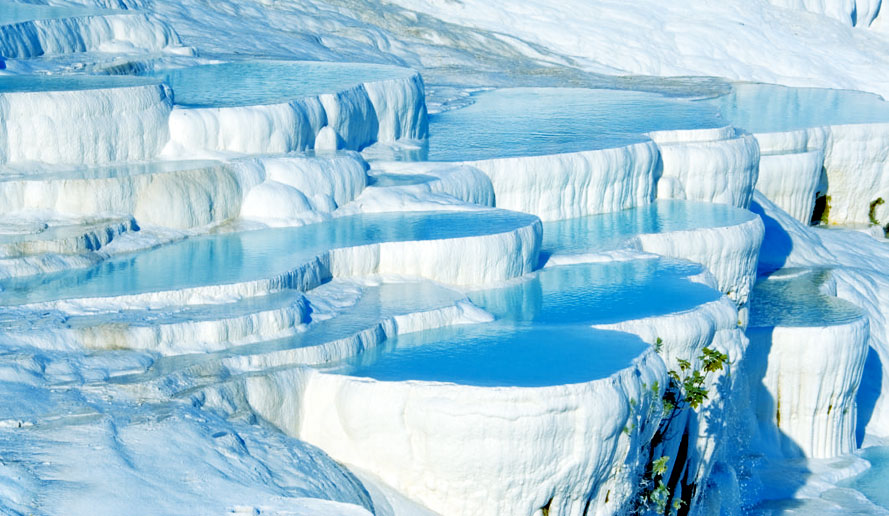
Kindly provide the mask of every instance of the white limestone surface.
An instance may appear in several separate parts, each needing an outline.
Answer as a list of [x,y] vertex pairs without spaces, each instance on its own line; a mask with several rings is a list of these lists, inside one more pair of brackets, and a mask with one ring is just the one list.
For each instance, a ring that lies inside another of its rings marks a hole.
[[782,209],[801,222],[808,224],[812,217],[817,193],[821,185],[822,169],[824,162],[824,154],[821,149],[795,153],[761,155],[759,167],[759,176],[755,187]]
[[868,350],[868,321],[862,317],[851,323],[839,325],[818,325],[816,320],[811,327],[790,327],[749,328],[747,332],[751,342],[748,353],[751,364],[751,388],[757,397],[755,407],[763,449],[778,449],[787,457],[829,458],[851,453],[857,448],[856,435],[857,410],[855,400]]
[[146,160],[157,156],[169,138],[167,122],[172,106],[171,91],[163,84],[114,88],[68,91],[14,92],[0,93],[0,164],[31,161],[50,163],[87,164]]
[[732,226],[660,233],[643,234],[635,237],[630,245],[641,250],[659,255],[683,259],[702,264],[715,277],[718,290],[740,305],[746,304],[756,278],[759,253],[765,232],[763,224],[759,217],[751,216],[749,220]]
[[378,141],[393,141],[404,138],[417,139],[427,137],[426,112],[423,81],[417,73],[377,82],[371,82],[334,92],[300,98],[284,103],[252,106],[203,108],[175,108],[170,117],[171,143],[166,152],[171,155],[210,150],[255,154],[278,153],[316,149],[323,150],[359,150]]
[[831,126],[825,154],[824,165],[828,184],[827,193],[830,197],[828,219],[832,224],[867,223],[871,222],[870,217],[871,204],[883,198],[883,203],[875,207],[873,215],[880,226],[889,225],[889,124],[856,124],[852,125]]
[[[747,352],[748,344],[737,307],[726,296],[684,312],[596,326],[603,329],[611,329],[635,334],[653,345],[660,339],[660,354],[669,370],[680,372],[679,359],[689,361],[693,369],[701,367],[698,358],[705,347],[718,350],[730,357],[725,371],[710,376],[705,385],[709,396],[697,411],[686,407],[673,417],[662,430],[663,440],[652,453],[653,458],[669,456],[669,476],[675,467],[686,485],[700,483],[708,478],[726,443],[724,437],[731,423],[725,416],[733,402],[731,396],[739,377],[737,364]],[[690,440],[685,452],[678,452],[686,436]],[[701,500],[702,490],[698,489],[692,494],[696,503]],[[680,453],[685,457],[684,462],[677,460]],[[676,492],[681,495],[681,486]]]
[[240,210],[240,218],[261,222],[270,226],[289,226],[319,221],[353,200],[363,191],[367,183],[366,164],[357,154],[343,153],[335,155],[270,157],[241,160],[238,165],[244,168],[255,168],[249,175],[262,178],[262,182],[251,188],[246,194]]
[[6,216],[31,213],[47,213],[68,218],[111,217],[134,217],[139,224],[181,229],[187,229],[217,224],[236,217],[239,213],[243,194],[239,175],[231,168],[217,162],[200,162],[194,165],[186,164],[166,170],[161,162],[157,172],[131,174],[123,173],[99,177],[77,177],[76,174],[63,177],[37,177],[0,181],[0,215]]
[[755,138],[750,135],[742,135],[722,140],[681,142],[658,144],[661,162],[660,176],[657,181],[657,198],[695,200],[732,205],[743,208],[748,208],[759,171],[760,150]]
[[493,207],[495,203],[495,194],[491,181],[486,174],[473,167],[447,163],[423,162],[373,162],[374,183],[356,199],[337,213],[345,215],[356,213],[375,213],[393,211],[461,210],[476,209],[480,206]]
[[301,379],[278,377],[265,379],[281,403],[272,422],[299,437],[322,448],[338,460],[370,472],[406,496],[441,514],[542,514],[544,510],[567,515],[617,512],[632,496],[641,447],[651,438],[661,414],[651,407],[660,397],[650,392],[656,381],[662,385],[665,373],[661,360],[650,350],[637,358],[633,365],[602,380],[578,384],[536,388],[499,387],[488,388],[431,382],[387,382],[307,371]]
[[489,176],[494,189],[495,203],[498,208],[520,211],[536,215],[544,221],[557,220],[613,211],[649,204],[654,198],[655,169],[657,162],[657,148],[653,142],[644,142],[621,147],[552,155],[491,159],[464,163],[480,170]]

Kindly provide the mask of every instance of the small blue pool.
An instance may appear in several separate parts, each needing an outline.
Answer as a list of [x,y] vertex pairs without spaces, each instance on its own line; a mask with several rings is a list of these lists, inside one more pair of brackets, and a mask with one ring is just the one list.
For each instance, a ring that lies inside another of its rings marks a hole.
[[418,380],[452,382],[466,385],[535,387],[585,382],[603,378],[629,366],[648,346],[637,337],[624,333],[592,329],[591,325],[680,312],[718,298],[720,294],[705,286],[689,281],[688,276],[701,271],[699,266],[671,260],[648,259],[635,261],[572,265],[547,268],[520,284],[470,294],[471,301],[497,316],[495,322],[443,328],[398,336],[380,348],[357,357],[334,369],[336,373],[388,381]]

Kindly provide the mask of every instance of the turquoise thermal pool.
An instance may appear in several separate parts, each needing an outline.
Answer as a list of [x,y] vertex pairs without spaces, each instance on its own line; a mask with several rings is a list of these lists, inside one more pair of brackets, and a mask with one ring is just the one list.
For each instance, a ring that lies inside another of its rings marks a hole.
[[544,223],[544,228],[542,249],[545,253],[552,254],[558,253],[573,254],[618,248],[629,239],[636,235],[730,226],[753,220],[756,216],[749,211],[728,205],[679,200],[657,200],[652,204],[611,213],[601,214]]
[[727,125],[711,105],[658,94],[622,90],[543,88],[515,88],[481,92],[473,96],[474,103],[466,107],[431,115],[428,159],[434,161],[469,161],[496,158],[554,154],[592,150],[622,146],[647,140],[646,133],[654,131],[721,127]]
[[450,382],[468,385],[534,387],[585,382],[606,377],[630,365],[648,346],[637,337],[622,333],[594,329],[589,326],[685,311],[718,298],[718,292],[687,279],[701,270],[699,266],[666,259],[644,259],[631,261],[570,265],[543,269],[530,280],[504,287],[471,293],[470,300],[496,316],[495,322],[443,328],[397,336],[380,348],[361,355],[332,370],[337,373],[388,381],[416,380]]
[[0,305],[85,297],[109,297],[148,292],[163,291],[208,285],[237,283],[272,277],[293,270],[326,250],[384,242],[443,239],[502,233],[537,223],[537,218],[531,215],[501,210],[484,210],[469,212],[423,212],[374,214],[337,218],[321,223],[297,227],[217,234],[192,238],[136,254],[111,259],[92,268],[45,275],[34,278],[0,280]]
[[278,104],[309,96],[336,92],[364,83],[404,77],[414,73],[408,69],[389,65],[371,64],[295,61],[242,61],[153,71],[147,75],[165,82],[173,88],[175,104],[190,108],[230,107]]
[[820,290],[822,285],[828,278],[829,271],[823,270],[786,269],[757,282],[750,297],[750,327],[800,327],[847,324],[863,316],[862,311],[852,304],[836,297],[824,294]]

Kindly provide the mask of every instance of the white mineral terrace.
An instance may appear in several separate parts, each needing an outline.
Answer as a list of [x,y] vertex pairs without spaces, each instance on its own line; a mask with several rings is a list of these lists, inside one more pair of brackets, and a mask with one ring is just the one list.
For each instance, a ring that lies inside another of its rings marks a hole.
[[[889,105],[881,97],[889,54],[880,2],[776,0],[684,7],[614,2],[407,2],[321,1],[0,0],[0,514],[243,514],[354,515],[889,514],[886,490],[889,433]],[[791,35],[761,42],[762,26]]]

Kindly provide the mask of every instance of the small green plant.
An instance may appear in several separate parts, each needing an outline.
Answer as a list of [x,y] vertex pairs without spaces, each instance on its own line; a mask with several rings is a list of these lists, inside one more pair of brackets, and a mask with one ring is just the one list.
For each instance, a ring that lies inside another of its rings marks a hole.
[[885,203],[884,198],[880,197],[870,203],[869,212],[868,216],[871,224],[878,225],[881,223],[876,219],[876,211],[877,207],[882,205]]
[[[730,362],[728,355],[710,347],[704,347],[697,358],[700,367],[696,369],[688,359],[677,359],[678,369],[668,371],[669,383],[662,397],[663,418],[665,422],[652,441],[652,453],[655,447],[654,443],[662,441],[668,424],[685,406],[695,411],[708,399],[709,392],[706,386],[709,376],[724,370]],[[663,456],[656,459],[652,458],[646,468],[647,472],[640,486],[636,512],[644,512],[651,510],[659,514],[676,514],[685,501],[678,497],[674,497],[673,486],[664,477],[667,472],[670,457]],[[654,348],[659,351],[663,343],[659,337]],[[653,387],[653,392],[657,393],[658,387],[657,383]]]

